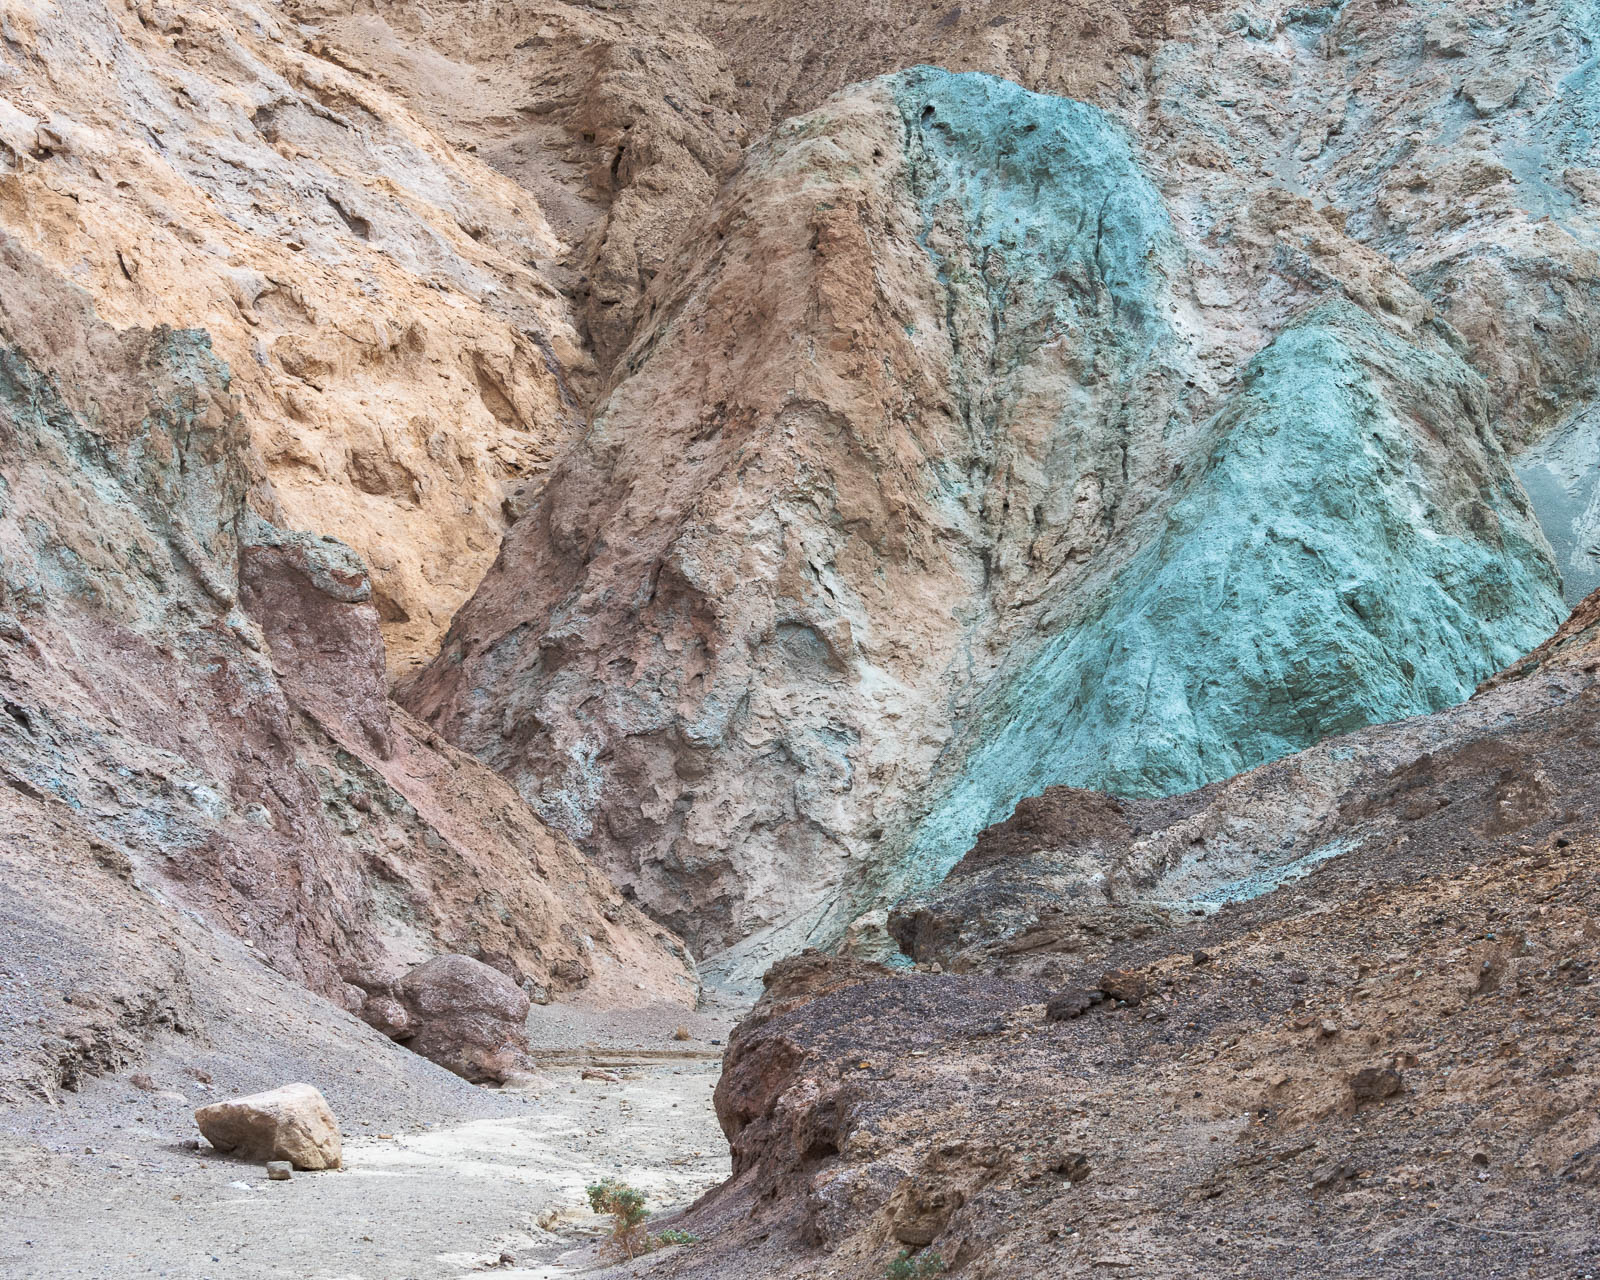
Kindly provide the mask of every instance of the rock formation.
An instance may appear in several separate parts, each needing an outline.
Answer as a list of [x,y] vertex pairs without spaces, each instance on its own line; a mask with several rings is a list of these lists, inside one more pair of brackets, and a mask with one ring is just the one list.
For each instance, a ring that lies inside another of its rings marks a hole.
[[419,121],[356,60],[333,52],[289,12],[233,3],[182,5],[71,0],[64,6],[19,3],[7,7],[6,77],[0,93],[0,223],[61,276],[90,291],[101,318],[118,326],[202,328],[233,374],[233,387],[264,465],[263,510],[283,525],[340,537],[372,566],[375,600],[396,669],[420,662],[495,554],[510,491],[541,474],[574,419],[561,369],[585,365],[580,341],[554,288],[540,272],[562,249],[528,193]]
[[[908,1247],[963,1275],[1094,1274],[1107,1267],[1216,1277],[1285,1274],[1445,1275],[1522,1267],[1535,1230],[1538,1272],[1578,1265],[1600,1221],[1592,1189],[1600,1132],[1587,1105],[1600,1065],[1586,1022],[1594,1014],[1596,795],[1590,781],[1600,689],[1600,596],[1592,596],[1552,640],[1459,708],[1351,734],[1184,797],[1132,800],[1056,788],[985,833],[943,887],[897,912],[895,933],[922,962],[913,972],[812,954],[775,965],[761,1003],[731,1041],[716,1104],[735,1155],[735,1178],[691,1212],[687,1225],[713,1243],[674,1274],[874,1277]],[[1329,1252],[1333,1223],[1383,1236]]]
[[7,881],[19,887],[66,857],[82,861],[62,883],[121,878],[154,910],[123,917],[149,948],[126,966],[69,961],[78,952],[115,954],[121,940],[99,914],[123,893],[86,892],[73,915],[50,896],[4,917],[8,953],[77,969],[84,998],[75,1011],[58,1003],[45,1024],[72,1032],[57,1049],[7,1037],[6,1067],[60,1082],[129,1053],[126,1033],[193,1023],[182,957],[155,945],[181,911],[196,911],[245,940],[265,962],[338,1002],[362,1003],[349,977],[402,972],[441,950],[500,957],[551,990],[647,988],[665,998],[693,1001],[695,980],[677,941],[645,919],[484,767],[450,748],[387,701],[379,626],[363,564],[342,543],[276,528],[246,505],[257,476],[237,395],[202,334],[179,330],[115,330],[96,319],[81,292],[57,281],[14,242],[0,242],[0,695],[1,775],[15,804]]
[[[1334,34],[1238,35],[1219,20],[1189,30],[1153,68],[1164,106],[1133,142],[1112,114],[985,77],[917,69],[846,92],[761,143],[646,300],[647,321],[585,434],[564,457],[406,703],[516,782],[523,795],[703,953],[777,925],[718,964],[743,973],[803,938],[834,939],[857,913],[941,872],[1021,797],[1056,782],[1153,795],[1192,788],[1357,726],[1447,706],[1556,625],[1560,602],[1547,544],[1504,451],[1550,427],[1526,384],[1588,386],[1588,285],[1576,284],[1549,314],[1557,355],[1533,366],[1454,329],[1402,273],[1424,274],[1437,297],[1486,299],[1472,246],[1421,273],[1408,235],[1355,238],[1340,211],[1243,171],[1282,131],[1229,116],[1228,150],[1201,152],[1211,116],[1180,111],[1175,87],[1205,73],[1236,80],[1243,52],[1331,76]],[[1351,198],[1340,137],[1299,162],[1330,200]],[[1507,257],[1494,304],[1518,314],[1533,265]],[[1386,84],[1402,33],[1386,33],[1362,74]],[[1479,141],[1511,151],[1531,126],[1520,116]],[[1544,246],[1578,266],[1584,250],[1570,237]],[[1558,137],[1563,104],[1552,101],[1540,127]],[[1521,209],[1493,202],[1490,220],[1525,221]],[[1298,89],[1283,108],[1310,112]]]
[[219,1150],[254,1161],[284,1161],[301,1170],[339,1169],[342,1165],[342,1145],[337,1123],[323,1095],[313,1086],[302,1083],[205,1106],[196,1111],[195,1120],[206,1140]]
[[510,977],[468,955],[439,955],[413,969],[393,985],[392,993],[377,992],[369,996],[361,1013],[365,1019],[415,1051],[473,1082],[504,1083],[511,1073],[528,1065],[528,1035],[526,1025],[531,1000]]
[[[731,1041],[716,1097],[736,1176],[689,1215],[703,1244],[653,1261],[667,1275],[1077,1274],[1585,1274],[1596,1233],[1594,787],[1600,669],[1599,12],[1588,0],[1198,4],[735,0],[392,4],[391,0],[9,0],[0,10],[0,847],[0,1105],[42,1103],[161,1051],[233,1062],[225,1095],[316,1078],[335,1102],[427,1094],[481,1103],[524,1062],[530,999],[693,1003],[697,953],[719,980],[762,1000]],[[254,1157],[339,1162],[270,1140],[282,1116],[248,1096],[204,1121],[248,1119]]]

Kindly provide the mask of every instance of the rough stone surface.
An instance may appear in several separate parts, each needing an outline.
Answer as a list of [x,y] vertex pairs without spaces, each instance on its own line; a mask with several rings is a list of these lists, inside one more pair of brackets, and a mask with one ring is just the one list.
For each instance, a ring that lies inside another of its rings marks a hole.
[[503,1082],[511,1072],[528,1066],[527,1018],[531,1005],[529,998],[507,975],[466,955],[440,955],[411,970],[396,985],[396,993],[407,1015],[405,1031],[407,1046],[473,1082]]
[[[0,239],[0,736],[8,811],[6,951],[48,967],[24,984],[40,996],[16,1006],[33,1031],[1,1036],[0,1076],[47,1092],[126,1062],[148,1035],[196,1022],[184,956],[161,941],[185,910],[250,943],[259,961],[343,1004],[351,976],[396,976],[442,950],[502,956],[523,975],[558,991],[632,996],[638,983],[664,998],[693,1001],[696,983],[677,943],[628,904],[502,782],[386,701],[379,627],[362,564],[344,545],[278,529],[247,506],[256,475],[237,395],[202,334],[175,330],[116,330],[95,319],[82,293],[58,282],[15,242]],[[41,896],[36,881],[62,886]]]
[[321,1092],[313,1085],[297,1083],[262,1093],[211,1104],[195,1111],[195,1120],[205,1138],[218,1150],[249,1160],[270,1162],[283,1161],[301,1170],[336,1169],[342,1167],[341,1140],[336,1120]]
[[222,0],[187,6],[71,0],[66,5],[11,4],[3,97],[9,126],[0,149],[0,223],[63,277],[89,290],[103,319],[120,327],[203,328],[234,375],[233,389],[264,467],[263,511],[281,525],[340,537],[372,566],[376,604],[394,668],[404,671],[430,654],[450,615],[488,566],[506,522],[505,496],[542,473],[576,417],[561,367],[586,363],[566,306],[539,270],[564,250],[529,194],[416,115],[356,57],[335,53],[315,33],[316,16]]
[[1497,435],[1533,430],[1470,362],[1471,350],[1391,264],[1296,194],[1191,188],[1168,134],[1192,135],[1175,111],[1136,148],[1111,114],[987,78],[916,69],[845,93],[762,143],[650,296],[653,320],[622,362],[588,432],[565,457],[405,702],[515,781],[524,796],[703,953],[752,937],[717,967],[748,975],[782,947],[839,936],[860,912],[942,871],[1025,794],[1062,781],[1147,795],[1183,791],[1356,726],[1447,706],[1554,627],[1561,611],[1549,551]]
[[[693,1262],[663,1259],[665,1276],[814,1275],[819,1241],[832,1271],[851,1280],[876,1278],[905,1241],[980,1275],[1091,1275],[1115,1263],[1148,1274],[1244,1277],[1296,1273],[1393,1278],[1525,1269],[1529,1229],[1539,1230],[1535,1270],[1558,1274],[1583,1264],[1600,1219],[1592,1185],[1598,1129],[1589,1104],[1600,1061],[1588,1024],[1600,956],[1597,797],[1590,778],[1600,691],[1600,595],[1589,598],[1548,643],[1495,678],[1462,708],[1358,732],[1187,797],[1133,802],[1051,791],[988,833],[942,891],[946,910],[973,929],[966,943],[915,949],[917,968],[873,971],[850,959],[814,957],[774,968],[767,994],[731,1037],[716,1103],[735,1152],[735,1176],[685,1218],[705,1240]],[[1051,1018],[1063,978],[1078,990],[1119,983],[1115,974],[1142,976],[1147,992],[1137,1008],[1102,1002],[1084,1017]],[[1331,1221],[1384,1223],[1381,1247],[1328,1254]],[[1006,945],[1043,928],[1078,925],[1074,949],[1049,955]],[[1154,898],[1164,905],[1137,928],[1119,908]],[[1259,875],[1237,875],[1273,849]]]
[[[338,537],[366,561],[391,676],[415,671],[515,520],[535,524],[505,562],[527,605],[490,582],[467,619],[469,707],[448,652],[413,695],[704,951],[768,929],[727,965],[750,976],[791,943],[842,936],[905,885],[934,875],[1025,790],[1064,780],[1134,789],[1188,787],[1352,723],[1431,708],[1530,641],[1521,624],[1422,602],[1415,635],[1347,604],[1341,586],[1401,575],[1389,599],[1449,581],[1484,549],[1508,609],[1529,579],[1524,520],[1496,457],[1572,428],[1595,389],[1597,308],[1590,8],[1464,0],[1439,13],[1369,1],[1330,8],[1037,4],[810,6],[785,0],[492,7],[297,0],[268,15],[230,0],[176,9],[75,0],[65,11],[24,3],[8,9],[0,222],[120,325],[202,325],[229,365],[261,467],[251,482],[257,509],[275,524]],[[1372,504],[1353,512],[1363,555],[1311,541],[1328,580],[1299,575],[1274,626],[1298,624],[1295,599],[1336,633],[1299,668],[1216,644],[1207,622],[1218,579],[1173,568],[1217,555],[1276,585],[1294,551],[1281,468],[1345,466],[1370,416],[1385,440]],[[1088,760],[1083,734],[1144,731],[1126,693],[1146,677],[1138,646],[1106,653],[1105,636],[1149,628],[1206,659],[1154,662],[1151,717],[1194,715],[1169,741]],[[1528,481],[1575,601],[1586,587],[1588,480]],[[1437,543],[1378,555],[1406,496],[1396,432],[1413,432]],[[1302,451],[1242,382],[1245,369],[1283,406],[1300,393],[1330,410]],[[1245,502],[1271,509],[1265,546],[1222,530],[1165,527]],[[1445,654],[1411,672],[1365,651],[1426,639]],[[1482,442],[1444,479],[1431,466],[1464,429]],[[585,686],[603,690],[593,729],[574,729]],[[1018,83],[908,71],[919,59]],[[1048,709],[1074,699],[1065,669],[1091,677],[1060,726]],[[383,723],[361,711],[349,727],[382,743]],[[1347,660],[1374,674],[1344,689]]]

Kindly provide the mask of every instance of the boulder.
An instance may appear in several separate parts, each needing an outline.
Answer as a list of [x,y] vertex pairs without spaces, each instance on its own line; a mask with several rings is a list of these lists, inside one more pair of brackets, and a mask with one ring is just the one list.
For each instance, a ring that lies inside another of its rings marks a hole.
[[409,1019],[408,1047],[474,1083],[504,1083],[510,1073],[528,1066],[527,1020],[530,998],[505,974],[467,955],[440,955],[411,970],[397,986],[396,994]]
[[323,1095],[312,1084],[294,1083],[270,1091],[211,1104],[197,1110],[194,1116],[202,1134],[218,1150],[256,1161],[286,1161],[302,1171],[338,1168],[342,1165],[342,1145],[337,1123]]
[[359,1014],[364,1021],[392,1039],[401,1042],[408,1040],[414,1032],[411,1016],[403,1004],[393,996],[379,993],[368,996]]

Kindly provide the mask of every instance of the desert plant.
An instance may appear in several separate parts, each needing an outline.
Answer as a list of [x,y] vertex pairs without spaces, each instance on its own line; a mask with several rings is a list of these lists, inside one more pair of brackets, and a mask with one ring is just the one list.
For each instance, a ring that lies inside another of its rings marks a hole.
[[939,1253],[928,1253],[915,1257],[910,1249],[903,1249],[897,1257],[887,1265],[885,1275],[887,1280],[921,1280],[921,1278],[939,1275],[945,1271],[945,1265]]
[[692,1233],[676,1229],[668,1229],[660,1233],[656,1238],[659,1243],[670,1245],[688,1245],[700,1242],[700,1237]]
[[903,1249],[897,1257],[889,1263],[886,1269],[886,1280],[912,1280],[939,1275],[945,1271],[945,1265],[940,1255],[936,1253],[927,1253],[915,1257],[910,1249]]
[[649,1212],[645,1207],[645,1194],[615,1178],[608,1177],[586,1187],[591,1209],[597,1213],[607,1213],[612,1216],[612,1238],[622,1246],[630,1259],[635,1256],[636,1246]]

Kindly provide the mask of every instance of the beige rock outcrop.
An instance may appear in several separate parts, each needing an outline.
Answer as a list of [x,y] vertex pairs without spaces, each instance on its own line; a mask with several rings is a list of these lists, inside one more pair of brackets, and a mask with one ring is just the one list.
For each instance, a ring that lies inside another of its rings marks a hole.
[[333,1114],[321,1092],[311,1084],[295,1083],[261,1093],[208,1105],[195,1111],[195,1120],[205,1138],[220,1151],[254,1161],[286,1161],[302,1171],[342,1168],[341,1136]]
[[564,250],[526,191],[415,118],[370,70],[322,45],[309,25],[232,0],[183,5],[72,0],[58,6],[19,1],[6,7],[7,46],[19,55],[0,84],[0,223],[63,277],[90,291],[101,317],[115,325],[203,327],[232,372],[232,387],[266,470],[257,505],[279,523],[341,538],[369,563],[391,666],[402,672],[431,653],[439,633],[492,559],[507,520],[505,497],[541,474],[575,418],[561,368],[585,363],[565,305],[541,270]]

